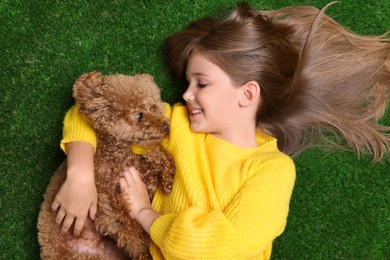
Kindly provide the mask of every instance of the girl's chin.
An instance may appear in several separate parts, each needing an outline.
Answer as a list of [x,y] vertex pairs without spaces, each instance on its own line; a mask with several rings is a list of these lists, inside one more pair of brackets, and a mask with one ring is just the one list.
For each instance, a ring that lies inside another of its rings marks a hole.
[[195,123],[191,123],[190,126],[191,131],[198,133],[206,133],[208,132],[204,130],[206,129],[204,129],[197,124]]

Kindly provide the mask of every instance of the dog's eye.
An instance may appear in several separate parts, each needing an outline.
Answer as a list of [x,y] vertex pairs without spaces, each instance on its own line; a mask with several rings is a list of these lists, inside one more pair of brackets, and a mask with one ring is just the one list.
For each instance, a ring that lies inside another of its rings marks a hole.
[[140,112],[136,115],[137,120],[140,121],[143,119],[143,114],[144,113]]

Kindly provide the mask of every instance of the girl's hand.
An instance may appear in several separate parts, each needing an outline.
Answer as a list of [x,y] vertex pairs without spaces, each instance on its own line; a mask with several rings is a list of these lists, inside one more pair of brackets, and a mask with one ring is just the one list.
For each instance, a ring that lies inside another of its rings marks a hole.
[[152,209],[151,206],[148,193],[144,183],[141,178],[140,174],[135,168],[131,167],[131,168],[124,170],[124,176],[120,180],[120,186],[127,204],[128,209],[130,209],[130,217],[134,219],[141,224],[142,227],[149,233],[151,225],[154,221],[160,214]]
[[62,185],[55,198],[52,205],[52,210],[57,211],[56,222],[60,226],[62,222],[61,231],[62,233],[66,233],[74,222],[74,228],[73,232],[75,236],[78,236],[83,228],[87,215],[93,220],[95,218],[97,207],[97,194],[96,187],[93,180],[92,181],[81,178],[70,178],[68,177]]

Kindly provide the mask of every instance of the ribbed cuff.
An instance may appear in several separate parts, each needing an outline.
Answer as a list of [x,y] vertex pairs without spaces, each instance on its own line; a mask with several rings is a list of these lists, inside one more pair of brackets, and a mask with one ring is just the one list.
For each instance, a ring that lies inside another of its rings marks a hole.
[[63,135],[60,145],[61,149],[66,153],[66,149],[65,144],[72,142],[83,142],[90,143],[96,150],[96,135],[94,130],[88,121],[83,118],[79,113],[78,105],[74,105],[67,113],[64,120]]
[[170,228],[172,223],[175,219],[176,218],[176,214],[170,213],[172,214],[164,214],[157,218],[153,223],[150,230],[150,235],[154,243],[159,247],[165,238],[167,232]]

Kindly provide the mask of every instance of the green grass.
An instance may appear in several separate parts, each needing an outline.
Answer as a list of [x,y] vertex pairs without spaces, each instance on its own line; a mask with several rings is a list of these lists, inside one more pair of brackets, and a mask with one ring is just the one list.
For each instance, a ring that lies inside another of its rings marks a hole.
[[[236,1],[219,1],[203,0],[169,1],[133,1],[119,0],[105,1],[1,0],[0,5],[0,221],[0,259],[39,259],[39,248],[36,237],[36,222],[42,197],[51,175],[64,158],[58,144],[61,137],[63,116],[72,103],[71,91],[74,80],[85,71],[98,70],[106,74],[113,73],[131,73],[150,72],[162,89],[163,99],[171,103],[179,100],[182,88],[170,79],[163,66],[161,45],[164,38],[187,25],[191,20],[207,15],[225,12],[235,6]],[[288,225],[284,234],[276,240],[273,253],[274,259],[386,259],[390,258],[389,193],[390,157],[371,165],[370,158],[363,156],[358,160],[357,155],[345,152],[334,152],[311,149],[296,158],[297,180],[292,199]],[[349,28],[361,34],[380,34],[390,29],[390,0],[344,0],[329,9],[327,13]],[[322,7],[329,1],[317,0],[296,1],[261,0],[249,2],[258,8],[269,9],[304,3]],[[383,123],[389,125],[390,113],[386,113]]]

